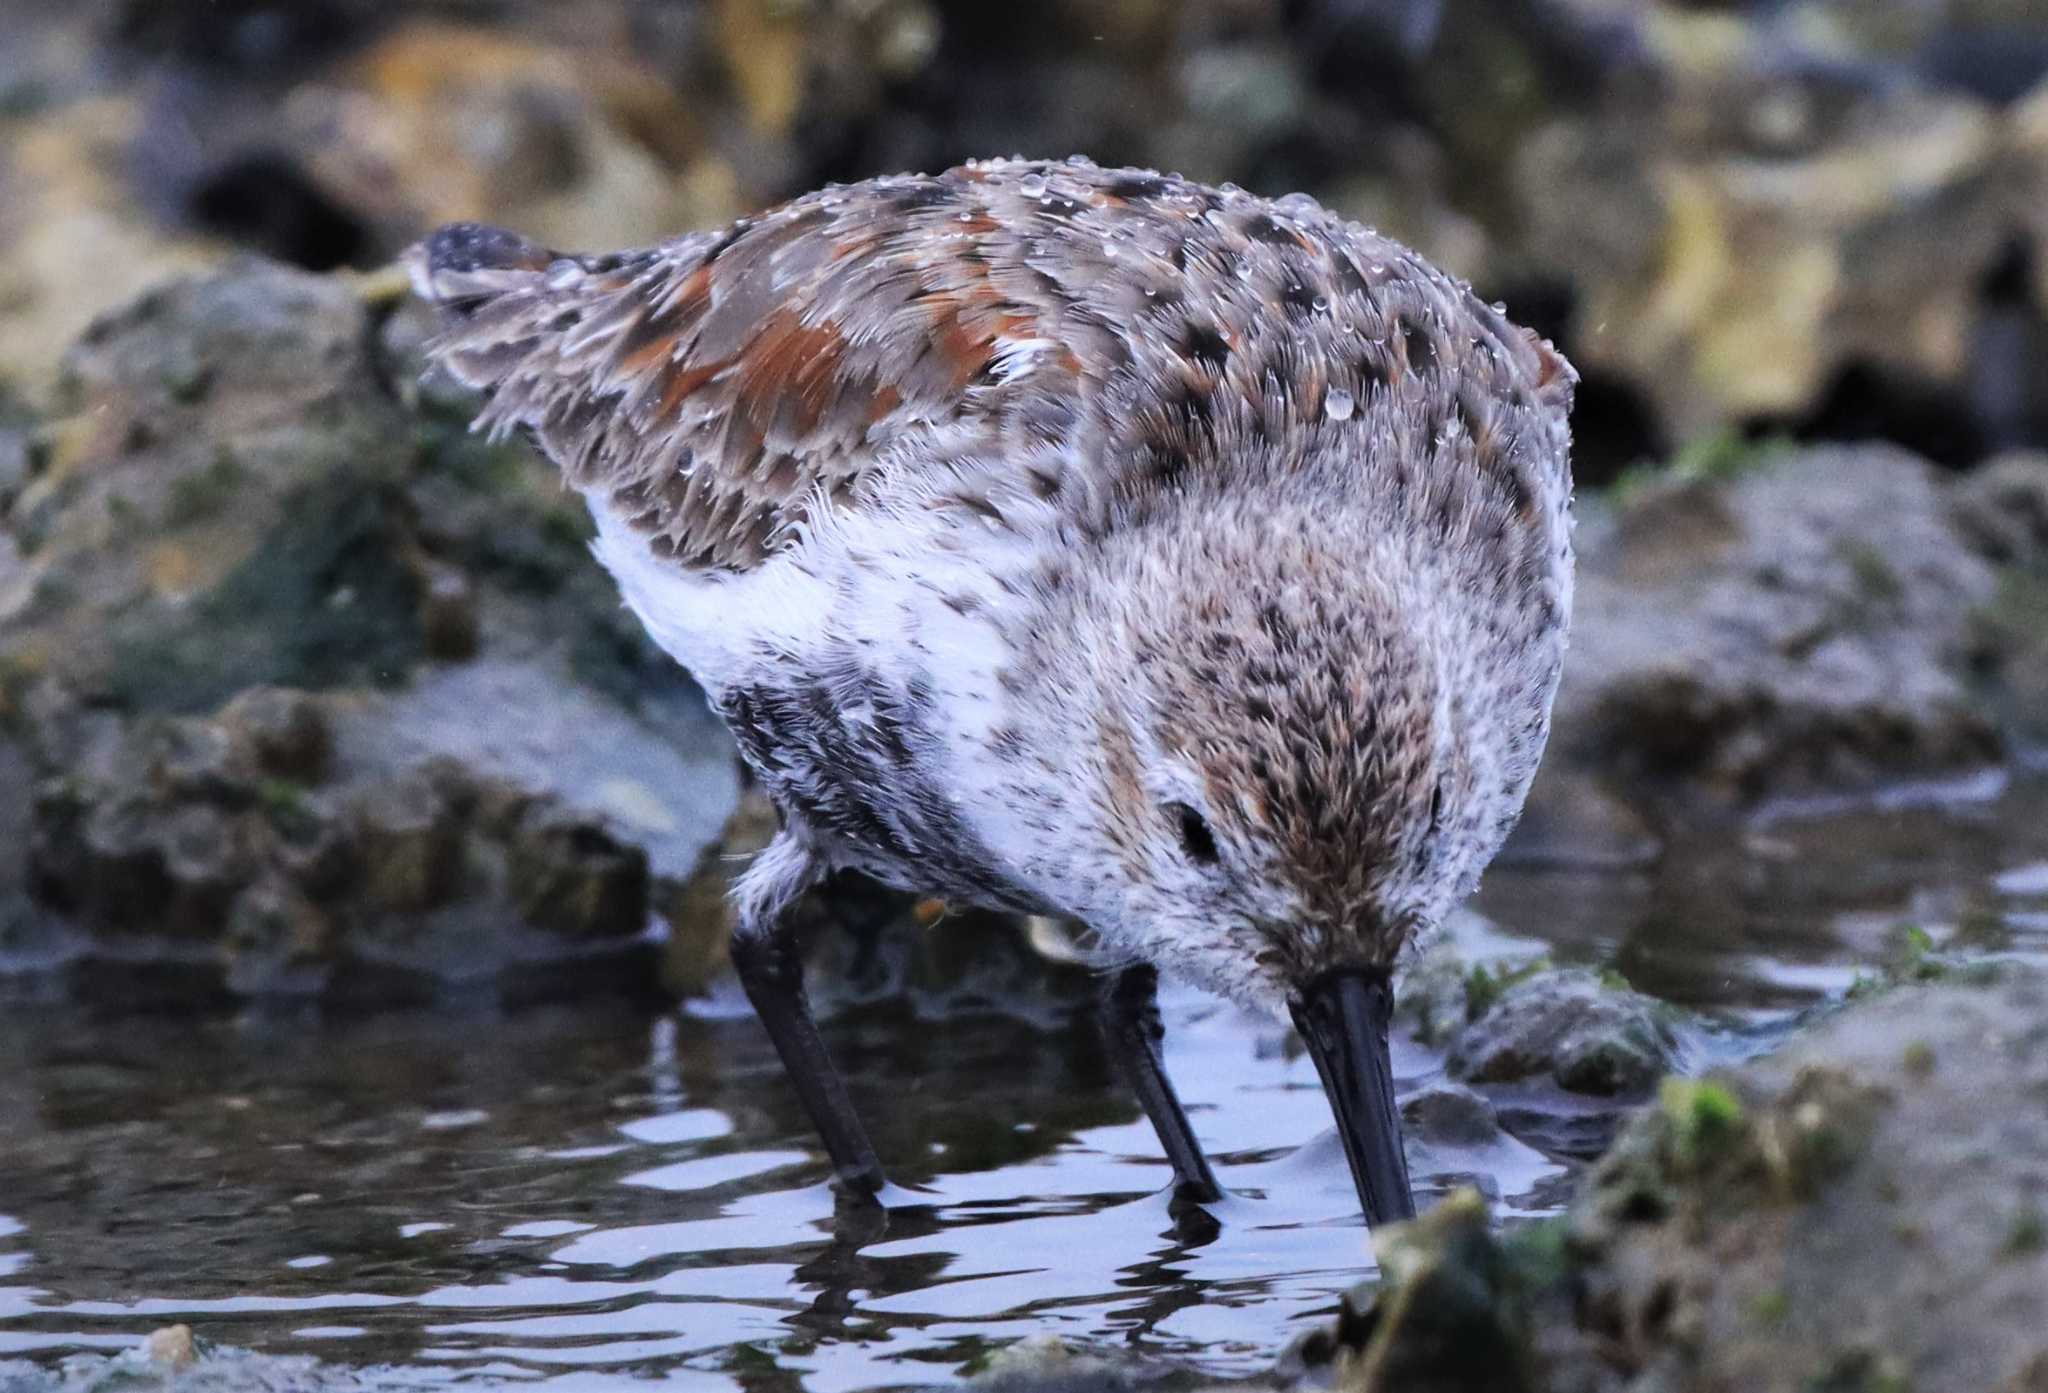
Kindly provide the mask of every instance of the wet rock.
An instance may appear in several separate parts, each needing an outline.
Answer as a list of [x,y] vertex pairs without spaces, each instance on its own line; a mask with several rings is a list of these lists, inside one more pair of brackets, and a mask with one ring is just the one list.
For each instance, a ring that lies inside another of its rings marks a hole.
[[1452,1084],[1438,1084],[1402,1102],[1402,1118],[1413,1140],[1435,1145],[1476,1149],[1489,1145],[1500,1137],[1499,1126],[1493,1105],[1473,1090]]
[[[0,613],[1,692],[37,779],[22,878],[50,915],[83,933],[70,979],[86,992],[144,987],[132,965],[175,950],[209,990],[428,999],[444,984],[485,979],[524,993],[614,989],[653,952],[644,938],[655,879],[677,885],[691,876],[738,794],[732,749],[687,678],[637,633],[584,549],[588,526],[565,525],[555,472],[526,451],[470,439],[457,416],[420,416],[390,389],[377,291],[251,263],[206,280],[169,286],[102,320],[72,352],[47,461],[5,517],[30,601]],[[111,968],[116,939],[130,967]]]
[[89,936],[58,962],[80,993],[125,1004],[147,1003],[155,981],[169,1004],[211,1004],[233,995],[319,997],[364,1006],[433,1000],[442,989],[489,982],[508,999],[553,999],[589,991],[646,990],[654,975],[648,855],[599,816],[523,786],[484,776],[445,754],[396,771],[335,770],[325,783],[265,775],[222,798],[219,778],[142,778],[134,771],[161,768],[167,729],[186,766],[214,772],[221,750],[237,756],[273,737],[271,758],[305,769],[310,705],[301,693],[259,692],[216,717],[132,720],[100,771],[48,777],[37,787],[29,846],[30,888],[46,910]]
[[1447,1049],[1465,1027],[1490,1011],[1508,986],[1551,968],[1545,945],[1530,938],[1509,937],[1483,915],[1460,909],[1433,939],[1401,965],[1395,981],[1395,1021],[1415,1035],[1415,1042],[1433,1049]]
[[1673,1065],[1679,1044],[1658,1003],[1583,968],[1539,971],[1510,983],[1451,1040],[1447,1064],[1452,1076],[1478,1083],[1499,1083],[1546,1075],[1568,1091],[1606,1096],[1644,1092]]
[[432,657],[449,660],[462,660],[476,656],[479,639],[478,600],[474,584],[465,573],[451,566],[428,566],[422,578],[421,613],[422,636],[426,651]]
[[148,1393],[152,1390],[205,1390],[209,1393],[369,1393],[377,1389],[397,1389],[403,1382],[378,1370],[352,1370],[303,1356],[272,1356],[223,1347],[194,1336],[189,1327],[178,1325],[155,1331],[131,1351],[112,1356],[96,1355],[76,1357],[48,1370],[23,1361],[0,1362],[0,1393],[117,1393],[117,1389]]
[[33,909],[29,896],[29,870],[35,800],[35,775],[26,752],[18,742],[0,734],[0,962],[26,938]]
[[769,844],[778,825],[778,815],[765,794],[753,787],[743,794],[719,838],[703,854],[692,874],[667,881],[658,901],[671,930],[663,952],[663,983],[676,996],[698,995],[729,965],[729,939],[735,920],[730,899],[731,886],[751,856]]
[[53,882],[58,867],[77,867],[82,879],[67,887],[64,899],[77,906],[86,922],[118,933],[154,925],[170,898],[172,888],[160,836],[162,825],[152,809],[137,799],[113,799],[99,803],[86,812],[78,825],[81,853],[75,856],[58,851],[41,865],[46,886]]
[[1444,1048],[1470,1023],[1492,1007],[1505,987],[1549,968],[1550,962],[1541,944],[1503,937],[1495,926],[1471,910],[1462,910],[1419,952],[1405,962],[1396,980],[1396,1020],[1412,1031],[1421,1045]]
[[2048,574],[2048,454],[2027,453],[1999,456],[1955,485],[1952,502],[1956,523],[1972,546],[1992,563]]
[[354,694],[331,707],[336,767],[363,776],[393,776],[433,759],[452,760],[468,773],[468,787],[503,806],[543,794],[602,822],[619,837],[645,850],[654,876],[679,881],[692,876],[740,797],[738,764],[729,739],[684,675],[663,655],[609,648],[581,663],[562,646],[587,638],[591,625],[625,613],[586,553],[581,564],[591,572],[570,591],[535,604],[517,620],[539,630],[540,653],[520,654],[513,634],[473,662],[423,668],[404,689]]
[[306,786],[281,780],[265,785],[261,810],[264,845],[282,875],[310,896],[328,901],[346,893],[354,882],[362,852],[349,817],[334,805],[338,800]]
[[460,865],[461,841],[457,814],[434,781],[423,772],[375,784],[355,802],[354,813],[365,899],[372,907],[404,913],[429,909],[443,902],[453,890]]
[[1863,999],[1767,1056],[1703,1080],[1669,1079],[1585,1178],[1565,1217],[1493,1234],[1476,1195],[1455,1196],[1414,1222],[1376,1236],[1382,1281],[1348,1294],[1339,1320],[1303,1339],[1280,1363],[1279,1378],[1333,1378],[1345,1388],[1526,1388],[1553,1393],[1661,1393],[1672,1389],[1807,1393],[1816,1388],[2026,1389],[2048,1363],[2048,1341],[2036,1316],[2048,1268],[2040,1162],[2048,1152],[2048,1121],[2010,1101],[2048,1086],[2048,973],[2012,966]]
[[[654,66],[645,39],[677,22],[634,22],[616,3],[572,26],[499,6],[467,23],[418,22],[377,6],[325,6],[310,20],[292,8],[231,6],[233,20],[101,25],[104,5],[32,18],[3,45],[18,54],[49,38],[71,60],[47,59],[36,85],[55,97],[20,110],[4,99],[9,73],[0,68],[0,119],[8,129],[0,171],[12,195],[0,220],[0,375],[40,395],[56,380],[56,354],[95,316],[172,274],[196,270],[237,246],[313,269],[376,266],[436,222],[492,214],[556,245],[600,247],[650,242],[692,226],[720,223],[741,211],[732,166],[704,149],[702,102],[677,95],[708,86],[699,71],[666,75]],[[104,62],[95,53],[110,41],[139,48],[142,60]],[[318,44],[271,43],[286,30],[319,33]],[[639,40],[604,42],[613,25]]]
[[317,698],[302,691],[272,687],[253,687],[240,693],[221,711],[220,722],[234,742],[262,772],[275,778],[312,782],[320,780],[327,769],[332,740],[327,713]]
[[170,800],[194,800],[225,805],[245,805],[254,795],[255,770],[226,727],[219,722],[190,718],[169,718],[149,723],[141,737],[142,772],[152,787]]
[[919,900],[851,876],[841,876],[829,881],[799,905],[797,925],[815,975],[811,993],[820,1013],[847,1011],[910,1012],[920,1018],[986,1015],[1004,1017],[1047,1032],[1069,1029],[1077,1006],[1091,1002],[1101,986],[1095,970],[1076,961],[1051,959],[1033,948],[1027,928],[1012,916]]
[[1541,769],[1517,824],[1495,862],[1503,867],[1611,871],[1643,867],[1656,862],[1663,844],[1645,814],[1584,770],[1551,763]]
[[637,933],[646,927],[649,901],[649,874],[646,854],[640,848],[623,843],[597,819],[551,806],[532,809],[520,820],[508,843],[510,895],[528,923],[575,939]]
[[2038,1113],[2006,1102],[2048,1085],[2048,1037],[2039,1028],[2048,988],[2038,971],[2014,970],[1994,985],[1913,987],[1852,1008],[1786,1048],[1714,1083],[1674,1087],[1633,1125],[1593,1173],[1571,1216],[1583,1325],[1621,1387],[1799,1390],[1821,1387],[1908,1387],[1925,1392],[2027,1387],[2048,1362],[2048,1340],[2034,1314],[2048,1275],[2039,1166],[2048,1138]]
[[1472,1018],[1468,993],[1471,965],[1446,935],[1438,939],[1406,965],[1396,985],[1396,1020],[1409,1028],[1424,1046],[1441,1046],[1455,1036]]
[[1995,596],[1999,575],[1957,534],[1938,478],[1926,463],[1889,447],[1730,450],[1622,495],[1610,513],[1592,512],[1583,529],[1572,655],[1557,705],[1551,781],[1578,771],[1676,795],[1675,813],[1688,802],[1738,806],[1769,798],[1867,789],[1884,780],[1982,766],[2004,753],[1997,722],[1973,689],[1971,615]]
[[337,949],[332,919],[307,894],[289,881],[267,877],[240,890],[227,914],[222,941],[227,970],[227,986],[238,995],[269,998],[316,994],[327,978],[324,970]]
[[1999,115],[1972,97],[1854,75],[1778,26],[1733,24],[1721,17],[1661,5],[1635,30],[1659,84],[1619,91],[1584,116],[1556,120],[1522,147],[1516,172],[1530,258],[1566,275],[1579,293],[1571,352],[1581,367],[1627,379],[1655,403],[1673,439],[1687,439],[1734,420],[1800,414],[1851,364],[1874,364],[1903,377],[1962,386],[1972,368],[1970,335],[1980,285],[2002,255],[2019,200]]
[[2000,680],[1987,698],[2019,739],[2036,750],[2048,742],[2048,573],[2012,571],[2005,574],[1991,603],[1974,616],[1981,653]]
[[217,934],[238,889],[250,874],[252,860],[242,842],[242,828],[218,807],[186,801],[161,823],[163,864],[171,895],[163,910],[165,930],[174,938],[210,939]]
[[282,142],[310,181],[375,230],[388,251],[435,223],[487,214],[549,245],[575,248],[644,245],[691,227],[713,225],[738,213],[733,175],[697,158],[704,144],[698,111],[628,46],[565,45],[513,30],[427,20],[398,26],[352,60],[299,86],[286,104]]
[[[40,600],[6,627],[9,642],[33,644],[51,657],[45,672],[80,695],[135,709],[185,713],[208,710],[248,685],[269,684],[312,688],[395,679],[419,655],[418,597],[406,560],[417,548],[401,483],[417,456],[416,430],[384,391],[367,347],[370,307],[342,283],[251,263],[211,277],[164,287],[102,318],[67,355],[52,461],[8,515]],[[193,363],[203,364],[210,387],[199,402],[179,387]]]
[[0,214],[0,303],[0,380],[37,395],[56,381],[59,353],[95,318],[168,276],[198,270],[212,254],[202,239],[156,224],[124,172],[123,153],[147,121],[142,102],[129,95],[109,95],[3,121],[8,135],[0,144],[0,177],[10,193]]
[[1336,1325],[1306,1337],[1282,1359],[1282,1377],[1299,1372],[1358,1393],[1482,1393],[1533,1393],[1542,1388],[1527,1334],[1525,1279],[1490,1231],[1486,1206],[1475,1192],[1456,1192],[1417,1219],[1373,1235],[1380,1281],[1347,1292]]
[[2048,455],[2020,454],[2000,457],[1957,484],[1952,502],[1957,526],[1980,554],[1999,567],[1997,587],[1990,599],[1971,615],[1973,659],[1985,698],[2021,741],[2036,748],[2048,740]]
[[4,423],[5,399],[0,397],[0,512],[10,507],[30,478],[30,431],[25,424]]

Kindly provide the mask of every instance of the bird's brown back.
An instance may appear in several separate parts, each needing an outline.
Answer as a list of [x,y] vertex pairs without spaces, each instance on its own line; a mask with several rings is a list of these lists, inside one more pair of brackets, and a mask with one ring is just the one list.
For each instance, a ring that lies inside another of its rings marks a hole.
[[1250,481],[1309,456],[1293,444],[1327,430],[1377,431],[1388,455],[1423,468],[1446,434],[1461,437],[1459,478],[1416,486],[1545,532],[1547,504],[1569,490],[1560,453],[1527,439],[1563,417],[1573,375],[1554,351],[1404,248],[1301,199],[1273,201],[1144,171],[1004,160],[820,191],[729,227],[632,254],[562,257],[485,228],[446,229],[426,246],[428,287],[451,313],[437,352],[461,378],[494,391],[484,422],[530,429],[575,482],[619,512],[659,555],[688,570],[747,570],[794,541],[814,510],[906,505],[956,510],[1001,527],[1051,515],[1085,533],[1144,515],[1151,502],[1237,471]]

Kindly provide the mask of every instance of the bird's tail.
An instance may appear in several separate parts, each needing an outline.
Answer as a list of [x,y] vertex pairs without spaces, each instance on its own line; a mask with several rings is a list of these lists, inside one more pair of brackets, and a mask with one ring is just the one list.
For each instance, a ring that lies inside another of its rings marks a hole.
[[558,462],[570,466],[575,450],[589,444],[581,430],[622,326],[636,313],[635,280],[655,260],[652,251],[587,255],[554,251],[508,230],[475,223],[445,225],[404,254],[403,262],[417,294],[440,309],[441,332],[428,346],[429,357],[464,384],[490,394],[476,425],[497,435],[522,426],[533,431]]
[[479,223],[456,223],[442,227],[404,253],[402,260],[416,293],[440,310],[442,333],[429,347],[432,358],[468,387],[494,391],[530,358],[536,345],[537,312],[549,266],[558,260],[557,254],[517,234]]
[[452,314],[467,314],[506,292],[527,287],[563,256],[508,230],[472,222],[445,225],[405,252],[403,260],[416,293]]
[[401,258],[417,294],[440,310],[441,333],[429,347],[434,360],[467,386],[494,392],[531,365],[543,342],[549,296],[550,268],[576,263],[509,230],[468,222],[445,225],[408,250]]
[[429,358],[465,385],[489,394],[474,424],[496,436],[523,428],[575,479],[581,478],[593,454],[624,447],[607,432],[631,430],[631,422],[607,422],[607,409],[624,388],[612,366],[623,337],[646,312],[643,281],[660,273],[662,252],[656,249],[598,254],[562,253],[503,229],[475,223],[456,223],[441,228],[405,253],[403,261],[417,294],[440,309],[441,331],[427,346]]

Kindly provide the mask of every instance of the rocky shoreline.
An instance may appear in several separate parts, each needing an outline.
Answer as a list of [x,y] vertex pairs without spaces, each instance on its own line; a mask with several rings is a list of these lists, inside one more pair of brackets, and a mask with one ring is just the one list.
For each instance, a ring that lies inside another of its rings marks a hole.
[[[286,999],[369,1010],[482,994],[509,1004],[598,993],[702,990],[721,969],[729,854],[761,842],[768,818],[691,686],[638,640],[583,552],[584,524],[523,448],[480,445],[434,382],[416,388],[418,323],[379,283],[249,263],[163,287],[94,326],[68,356],[56,410],[21,427],[29,468],[8,500],[0,573],[0,820],[19,832],[1,889],[0,972],[15,993],[64,995],[103,1009],[184,1009]],[[1964,1387],[1954,1342],[1985,1324],[1973,1363],[2027,1388],[2048,1359],[2002,1311],[2043,1276],[2028,1225],[2032,1134],[1982,1095],[2026,1088],[2042,982],[2017,969],[1993,984],[1910,986],[1862,1003],[1723,1080],[1676,1084],[1705,1025],[1606,974],[1530,956],[1468,955],[1453,934],[1409,966],[1400,1009],[1417,1042],[1445,1053],[1447,1079],[1408,1103],[1418,1147],[1503,1139],[1487,1088],[1533,1081],[1593,1100],[1595,1124],[1552,1148],[1596,1157],[1566,1219],[1494,1240],[1478,1197],[1453,1197],[1381,1248],[1385,1282],[1282,1369],[1335,1368],[1347,1388],[1506,1387],[1467,1366],[1521,1368],[1526,1389]],[[2048,648],[2048,458],[2016,455],[1957,479],[1893,447],[1751,449],[1583,499],[1581,616],[1553,754],[1505,864],[1606,874],[1654,864],[1700,837],[1818,797],[1854,799],[2024,758],[2048,723],[2038,679]],[[915,995],[933,1003],[1059,1002],[1082,990],[999,926],[874,953],[873,927],[904,918],[901,901],[842,890],[817,912],[865,934],[819,933],[824,1001]],[[1908,1322],[1935,1258],[1998,1301]],[[1990,1168],[1964,1211],[1933,1190],[1957,1164]],[[265,1360],[215,1355],[223,1388],[276,1376]],[[1942,972],[1921,936],[1892,967],[1907,984]],[[1065,1388],[1092,1357],[1042,1383],[1023,1354],[997,1382]],[[295,1366],[288,1380],[352,1386],[373,1375]],[[1866,1242],[1875,1205],[1898,1215],[1884,1243]],[[1868,1274],[1850,1299],[1822,1262]],[[87,1387],[131,1363],[52,1376]],[[1652,1102],[1607,1145],[1627,1106]]]
[[[585,551],[588,521],[524,446],[483,444],[462,428],[466,404],[420,374],[421,318],[383,283],[249,262],[159,288],[95,324],[67,356],[53,410],[15,429],[26,469],[8,495],[0,557],[0,822],[25,830],[0,866],[0,972],[65,969],[79,992],[134,996],[137,963],[163,961],[167,1000],[283,996],[410,1001],[500,977],[511,1000],[534,965],[577,963],[589,971],[539,973],[559,993],[644,979],[666,955],[672,989],[699,987],[718,961],[723,855],[761,836],[728,742],[688,680],[640,637]],[[1760,445],[1581,498],[1579,611],[1551,754],[1503,865],[1599,870],[1655,864],[1665,843],[1798,799],[1868,797],[1902,781],[1960,776],[2024,757],[2048,728],[2048,456],[2013,455],[1958,479],[1896,448]]]
[[[737,808],[741,784],[728,746],[686,678],[644,644],[584,554],[587,525],[538,461],[471,440],[457,414],[422,399],[389,303],[361,283],[253,264],[161,289],[97,326],[68,358],[55,416],[29,432],[33,469],[11,501],[0,573],[0,671],[11,775],[0,797],[27,826],[1,959],[62,966],[86,996],[161,988],[166,1000],[307,995],[368,1006],[496,980],[508,998],[653,982],[662,961],[662,910],[691,883]],[[701,981],[703,945],[677,945],[688,982]]]
[[1896,988],[1848,1006],[1771,1055],[1698,1081],[1670,1080],[1587,1175],[1567,1214],[1495,1239],[1475,1196],[1455,1199],[1378,1243],[1383,1282],[1357,1293],[1337,1327],[1307,1339],[1292,1355],[1304,1367],[1332,1367],[1347,1390],[1489,1389],[1555,1393],[1637,1390],[2027,1390],[2048,1378],[2048,1340],[2035,1317],[2048,1282],[2047,1130],[2031,1099],[2048,1079],[2048,980],[2037,967],[1976,967],[1938,984]]
[[[1983,794],[2048,751],[2048,32],[2027,5],[1430,0],[1063,0],[1033,9],[890,0],[416,4],[25,0],[0,15],[0,1005],[102,1013],[391,1013],[414,1006],[727,995],[725,884],[773,823],[691,681],[648,644],[588,554],[589,520],[530,450],[469,435],[470,400],[422,367],[427,322],[387,263],[433,222],[485,215],[559,246],[619,247],[718,222],[824,181],[1025,149],[1309,193],[1418,246],[1557,340],[1580,368],[1577,617],[1552,746],[1525,815],[1489,882],[1559,914],[1549,951],[1499,948],[1472,915],[1406,966],[1400,1022],[1431,1072],[1405,1110],[1419,1160],[1530,1151],[1582,1172],[1546,1194],[1560,1219],[1500,1224],[1498,1193],[1456,1193],[1379,1244],[1383,1277],[1248,1389],[1880,1393],[2047,1388],[2043,982],[1996,897],[1927,883],[1905,807],[1934,802],[1984,842]],[[816,992],[827,1014],[884,1004],[926,1018],[996,1012],[1064,1032],[1092,988],[1051,927],[962,915],[843,883],[813,899]],[[416,1375],[211,1348],[204,1328],[130,1356],[0,1368],[0,1389],[406,1387]],[[984,1383],[1018,1390],[1203,1386],[1200,1374],[1037,1340],[996,1357]],[[1687,971],[1785,949],[1787,983],[1756,1033],[1687,993]],[[1854,967],[1761,938],[1823,881]]]

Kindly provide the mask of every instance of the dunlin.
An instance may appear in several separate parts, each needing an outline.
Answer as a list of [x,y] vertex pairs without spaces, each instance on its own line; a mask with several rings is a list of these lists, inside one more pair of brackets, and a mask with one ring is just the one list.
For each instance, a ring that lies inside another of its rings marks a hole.
[[728,227],[621,254],[562,254],[474,223],[442,228],[411,259],[417,286],[444,311],[435,359],[489,396],[479,426],[530,434],[589,502],[599,557],[650,634],[700,681],[783,816],[779,834],[739,880],[732,958],[847,1188],[875,1192],[883,1172],[814,1025],[783,911],[837,867],[957,902],[1079,920],[1115,955],[1100,1008],[1111,1048],[1159,1134],[1185,1196],[1220,1193],[1159,1059],[1158,969],[1292,1017],[1319,1069],[1369,1223],[1413,1214],[1387,1045],[1396,959],[1470,889],[1516,819],[1545,742],[1572,597],[1568,412],[1575,375],[1556,351],[1414,253],[1299,196],[1278,199],[1078,161],[994,161],[822,190]]

